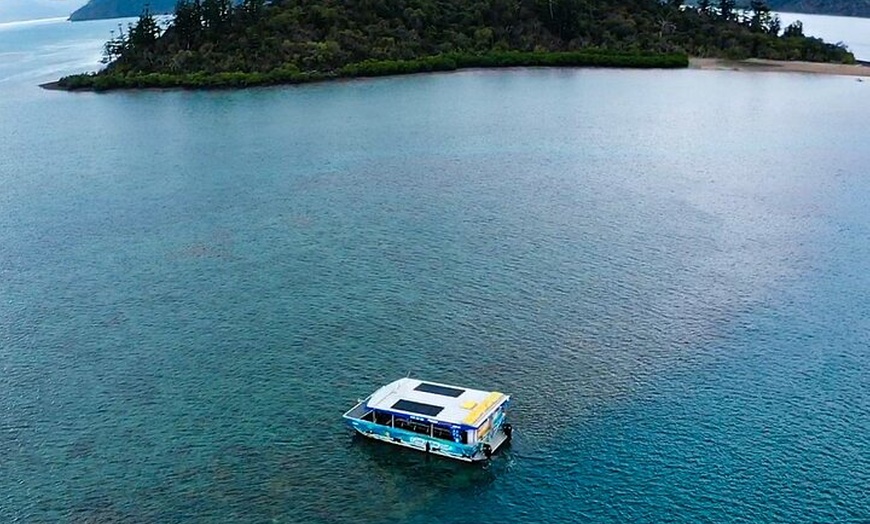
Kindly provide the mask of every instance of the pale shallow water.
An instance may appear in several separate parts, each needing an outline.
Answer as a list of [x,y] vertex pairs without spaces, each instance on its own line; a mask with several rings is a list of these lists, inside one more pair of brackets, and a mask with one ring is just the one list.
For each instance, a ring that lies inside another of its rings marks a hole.
[[[870,86],[847,77],[708,71],[537,70],[479,71],[232,92],[133,92],[98,95],[42,91],[33,85],[94,58],[86,44],[113,26],[106,23],[52,42],[34,27],[1,44],[22,58],[0,74],[0,457],[0,521],[37,522],[388,522],[627,522],[866,522],[870,517],[870,365],[870,232],[868,162]],[[410,370],[417,376],[513,394],[516,442],[487,467],[470,467],[354,439],[341,425],[340,414],[359,397]]]

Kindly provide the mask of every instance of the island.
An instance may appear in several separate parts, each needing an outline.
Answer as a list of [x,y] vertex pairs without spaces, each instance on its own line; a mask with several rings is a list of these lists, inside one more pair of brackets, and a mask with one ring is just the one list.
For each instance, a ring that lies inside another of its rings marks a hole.
[[138,17],[146,8],[151,12],[157,14],[173,14],[176,4],[176,0],[89,0],[86,4],[76,10],[70,15],[69,20],[74,21],[129,17]]
[[678,0],[483,0],[244,0],[235,5],[231,0],[179,0],[171,20],[164,28],[149,9],[105,44],[105,68],[100,72],[64,77],[48,88],[103,90],[126,88],[223,88],[300,83],[350,77],[390,75],[478,67],[548,66],[577,66],[643,68],[688,68],[689,57],[854,63],[854,57],[844,46],[805,36],[799,21],[785,28],[762,0],[752,0],[750,11],[736,9],[734,0],[699,1],[697,6],[684,5]]
[[870,18],[870,0],[770,0],[769,5],[773,10],[785,12],[829,15],[844,16],[865,17]]

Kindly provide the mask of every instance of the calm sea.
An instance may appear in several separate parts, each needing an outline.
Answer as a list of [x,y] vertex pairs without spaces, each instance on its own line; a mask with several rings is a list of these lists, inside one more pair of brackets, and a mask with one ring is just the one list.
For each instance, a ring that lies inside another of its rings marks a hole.
[[[847,77],[717,71],[534,70],[477,71],[230,92],[63,93],[40,90],[35,84],[95,65],[113,22],[53,23],[0,26],[0,522],[20,522],[557,523],[566,522],[870,522],[870,83]],[[512,394],[515,442],[486,467],[458,464],[355,439],[342,425],[341,412],[382,384],[408,374]]]

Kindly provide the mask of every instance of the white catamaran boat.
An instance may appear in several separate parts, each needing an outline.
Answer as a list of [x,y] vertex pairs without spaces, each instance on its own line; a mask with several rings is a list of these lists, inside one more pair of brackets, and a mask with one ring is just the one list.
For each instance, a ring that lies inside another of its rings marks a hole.
[[510,400],[509,396],[499,392],[490,392],[423,381],[411,378],[403,378],[382,387],[342,415],[355,430],[366,437],[434,454],[470,462],[488,459],[501,445],[511,439],[512,426],[505,422],[505,412]]

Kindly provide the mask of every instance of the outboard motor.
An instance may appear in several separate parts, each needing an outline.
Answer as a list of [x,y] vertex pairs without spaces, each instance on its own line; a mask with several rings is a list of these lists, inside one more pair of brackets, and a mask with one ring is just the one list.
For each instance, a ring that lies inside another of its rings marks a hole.
[[492,455],[492,449],[490,445],[488,444],[484,444],[483,446],[483,450],[484,454],[487,459],[490,459]]
[[505,423],[502,427],[503,431],[505,435],[508,440],[511,440],[512,436],[512,425],[508,423]]

